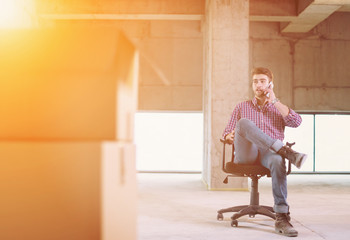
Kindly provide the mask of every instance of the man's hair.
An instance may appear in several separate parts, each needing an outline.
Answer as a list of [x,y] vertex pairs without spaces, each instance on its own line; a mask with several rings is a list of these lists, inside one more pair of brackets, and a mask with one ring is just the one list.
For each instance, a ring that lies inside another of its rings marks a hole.
[[252,69],[251,73],[251,77],[253,77],[253,75],[258,74],[263,74],[269,77],[270,81],[273,81],[273,73],[267,68],[262,67],[259,67]]

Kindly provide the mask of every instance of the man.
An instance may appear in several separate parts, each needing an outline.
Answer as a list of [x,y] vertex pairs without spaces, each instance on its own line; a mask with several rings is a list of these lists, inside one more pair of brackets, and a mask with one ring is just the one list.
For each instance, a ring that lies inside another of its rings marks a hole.
[[234,162],[238,164],[245,164],[258,163],[269,169],[271,173],[274,202],[274,210],[276,214],[275,230],[279,233],[288,236],[297,236],[298,233],[289,222],[289,206],[287,202],[287,192],[286,169],[283,157],[289,160],[299,169],[306,159],[306,154],[296,152],[287,146],[283,146],[284,132],[285,126],[296,128],[301,124],[301,116],[278,100],[273,90],[273,74],[269,69],[260,67],[252,70],[252,86],[255,97],[251,100],[239,103],[235,108],[223,134],[224,139],[235,145],[235,157]]

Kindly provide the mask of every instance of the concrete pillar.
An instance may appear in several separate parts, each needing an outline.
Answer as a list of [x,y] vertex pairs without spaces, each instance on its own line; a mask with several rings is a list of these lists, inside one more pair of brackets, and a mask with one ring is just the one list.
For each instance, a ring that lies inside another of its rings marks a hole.
[[247,179],[243,178],[230,178],[228,185],[222,183],[226,175],[221,169],[222,149],[222,145],[219,140],[235,105],[242,100],[248,99],[250,87],[249,80],[249,0],[207,0],[204,27],[204,81],[203,85],[204,91],[204,150],[203,179],[207,184],[209,189],[236,189],[247,188]]

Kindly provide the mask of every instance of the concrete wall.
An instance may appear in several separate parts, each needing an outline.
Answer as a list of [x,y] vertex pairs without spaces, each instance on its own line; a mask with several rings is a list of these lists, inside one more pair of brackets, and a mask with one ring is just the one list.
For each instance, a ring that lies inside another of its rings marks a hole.
[[332,15],[308,34],[287,34],[281,35],[279,32],[279,25],[274,23],[251,23],[250,31],[251,41],[251,61],[250,66],[266,66],[272,69],[275,75],[275,88],[277,95],[283,102],[297,110],[329,110],[333,111],[342,110],[350,111],[350,74],[348,70],[348,65],[350,62],[350,29],[346,23],[350,21],[350,14],[339,12]]
[[[346,70],[346,64],[349,60],[349,29],[347,23],[350,17],[348,12],[336,12],[309,33],[305,34],[281,34],[279,24],[271,22],[250,22],[250,68],[254,66],[268,66],[274,71],[276,79],[276,91],[281,100],[290,106],[298,110],[349,110],[348,98],[349,76]],[[184,111],[189,110],[202,111],[203,107],[202,101],[203,93],[202,83],[203,75],[203,22],[199,21],[160,20],[104,21],[96,21],[90,20],[89,24],[98,26],[105,25],[120,27],[130,37],[140,50],[139,110],[175,110]],[[196,0],[186,1],[148,1],[144,0],[136,1],[122,1],[110,2],[107,9],[103,4],[99,5],[92,2],[84,2],[84,8],[79,8],[79,3],[75,4],[57,0],[49,3],[43,2],[38,3],[38,12],[51,13],[78,12],[95,12],[133,14],[161,13],[204,14],[205,1]],[[250,9],[250,14],[254,14],[259,2],[255,2]],[[68,21],[68,24],[86,24],[86,21]],[[278,13],[288,10],[288,12],[295,10],[283,7],[277,9]]]
[[[346,65],[349,61],[350,30],[345,23],[350,21],[350,14],[343,12],[335,13],[308,34],[281,34],[279,24],[264,22],[250,22],[250,68],[257,66],[271,67],[275,75],[275,90],[279,98],[288,105],[297,110],[350,110],[349,93],[350,80]],[[139,101],[139,110],[177,110],[181,111],[192,110],[199,111],[203,109],[202,103],[203,53],[203,28],[200,22],[192,21],[145,21],[143,22],[125,22],[121,25],[125,31],[137,44],[141,52],[140,64]],[[253,97],[251,91],[247,98]]]
[[[203,58],[203,45],[201,27],[201,22],[197,21],[151,21],[147,24],[140,24],[142,31],[148,33],[141,36],[132,36],[141,53],[140,64],[139,95],[139,110],[177,110],[181,111],[196,110],[202,110],[202,80]],[[126,28],[126,34],[129,34]]]
[[140,56],[139,60],[138,103],[138,110],[163,111],[202,111],[202,103],[203,59],[203,42],[202,23],[199,21],[187,21],[173,20],[169,21],[159,20],[128,20],[118,21],[91,20],[87,21],[66,21],[46,22],[44,25],[49,28],[66,27],[70,26],[81,27],[86,27],[87,22],[90,27],[95,29],[108,27],[122,30],[126,36],[130,39],[137,48]]
[[133,20],[115,20],[61,21],[53,21],[41,20],[40,24],[57,26],[64,25],[82,25],[89,24],[97,27],[104,26],[113,26],[122,29],[126,35],[130,38],[139,50],[140,58],[139,100],[138,105],[139,110],[155,110],[202,111],[202,85],[203,59],[202,30],[201,21],[195,20],[178,20],[167,20],[159,17],[153,20],[146,20],[138,19],[138,16],[143,14],[160,15],[164,14],[193,15],[204,14],[205,1],[201,0],[146,0],[86,1],[82,0],[74,1],[55,0],[53,1],[37,1],[37,8],[39,13],[48,14],[92,13],[115,14],[124,14],[130,16]]

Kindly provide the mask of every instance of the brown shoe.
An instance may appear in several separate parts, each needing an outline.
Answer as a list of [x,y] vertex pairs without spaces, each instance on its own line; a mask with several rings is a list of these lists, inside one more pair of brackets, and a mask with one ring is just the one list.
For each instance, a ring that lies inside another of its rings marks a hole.
[[291,163],[295,165],[296,167],[300,169],[302,165],[303,165],[307,158],[307,155],[302,153],[299,153],[293,150],[288,146],[286,145],[282,147],[277,153],[283,157],[291,161]]
[[288,214],[284,213],[276,213],[275,230],[276,232],[285,236],[291,237],[295,237],[298,236],[298,232],[297,232],[289,221],[288,218]]

